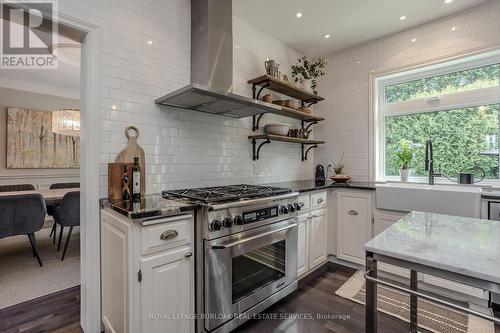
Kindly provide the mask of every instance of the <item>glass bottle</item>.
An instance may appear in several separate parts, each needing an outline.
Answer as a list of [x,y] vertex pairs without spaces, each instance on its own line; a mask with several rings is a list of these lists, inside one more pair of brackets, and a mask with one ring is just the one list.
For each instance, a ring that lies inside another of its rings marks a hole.
[[139,159],[138,157],[134,157],[134,164],[132,170],[133,191],[132,196],[133,199],[136,200],[140,199],[142,193],[141,192],[141,167],[139,164]]

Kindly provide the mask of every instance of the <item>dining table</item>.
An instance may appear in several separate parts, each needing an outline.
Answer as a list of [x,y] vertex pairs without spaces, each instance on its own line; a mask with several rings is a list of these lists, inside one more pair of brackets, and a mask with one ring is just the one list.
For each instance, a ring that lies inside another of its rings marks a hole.
[[80,188],[66,188],[62,189],[54,189],[36,190],[20,191],[0,192],[0,196],[16,195],[37,194],[41,194],[45,201],[47,205],[52,205],[56,204],[62,200],[65,194],[69,192],[80,191]]

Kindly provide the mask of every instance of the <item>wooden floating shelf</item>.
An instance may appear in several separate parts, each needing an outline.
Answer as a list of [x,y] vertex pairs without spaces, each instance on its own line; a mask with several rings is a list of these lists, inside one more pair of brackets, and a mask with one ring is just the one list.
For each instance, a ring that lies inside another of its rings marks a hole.
[[310,123],[314,124],[320,121],[326,120],[325,118],[317,116],[283,106],[279,106],[274,104],[261,102],[269,106],[269,111],[253,116],[253,125],[252,130],[255,131],[259,129],[259,123],[263,115],[267,113],[301,120],[303,123],[302,127],[304,128],[304,123]]
[[278,110],[268,113],[272,113],[277,115],[284,116],[297,119],[302,120],[309,122],[316,121],[321,121],[325,120],[325,118],[313,115],[314,114],[309,114],[305,112],[282,106],[281,105],[281,110]]
[[[248,137],[252,142],[252,151],[253,155],[252,158],[254,161],[259,159],[259,153],[262,146],[272,141],[276,141],[292,143],[301,144],[302,150],[302,161],[307,160],[307,156],[310,150],[318,147],[318,144],[324,144],[324,141],[307,139],[290,137],[277,135],[265,134],[259,135],[252,135]],[[257,140],[263,140],[257,147]],[[309,147],[305,147],[309,145]]]
[[298,99],[304,102],[315,103],[325,99],[311,92],[298,88],[292,84],[273,77],[268,75],[263,75],[256,78],[249,80],[248,83],[254,86],[259,86],[288,96],[294,98]]

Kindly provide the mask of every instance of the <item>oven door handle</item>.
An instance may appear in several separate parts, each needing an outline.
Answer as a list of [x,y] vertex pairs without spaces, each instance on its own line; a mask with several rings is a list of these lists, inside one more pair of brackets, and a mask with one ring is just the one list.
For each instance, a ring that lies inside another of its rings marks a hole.
[[284,231],[299,226],[297,225],[299,224],[296,223],[274,230],[256,235],[225,244],[215,244],[211,246],[211,249],[225,249],[233,247],[259,238],[265,236]]

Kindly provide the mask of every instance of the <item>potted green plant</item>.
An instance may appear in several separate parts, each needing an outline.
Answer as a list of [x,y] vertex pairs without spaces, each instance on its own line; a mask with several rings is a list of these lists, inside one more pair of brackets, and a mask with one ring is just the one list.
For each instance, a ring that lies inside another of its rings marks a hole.
[[343,162],[344,152],[342,152],[341,158],[337,161],[332,161],[331,166],[332,164],[334,175],[343,175],[343,170],[345,166],[345,165]]
[[310,83],[310,88],[317,96],[317,79],[325,74],[324,68],[325,69],[327,64],[326,60],[322,57],[311,59],[305,56],[298,59],[298,63],[291,67],[292,71],[292,75],[295,82],[300,82],[301,88],[307,90],[307,83]]
[[410,164],[413,158],[415,148],[413,144],[408,140],[402,139],[398,148],[396,152],[396,155],[400,165],[400,177],[401,181],[406,182],[409,180],[410,172]]

